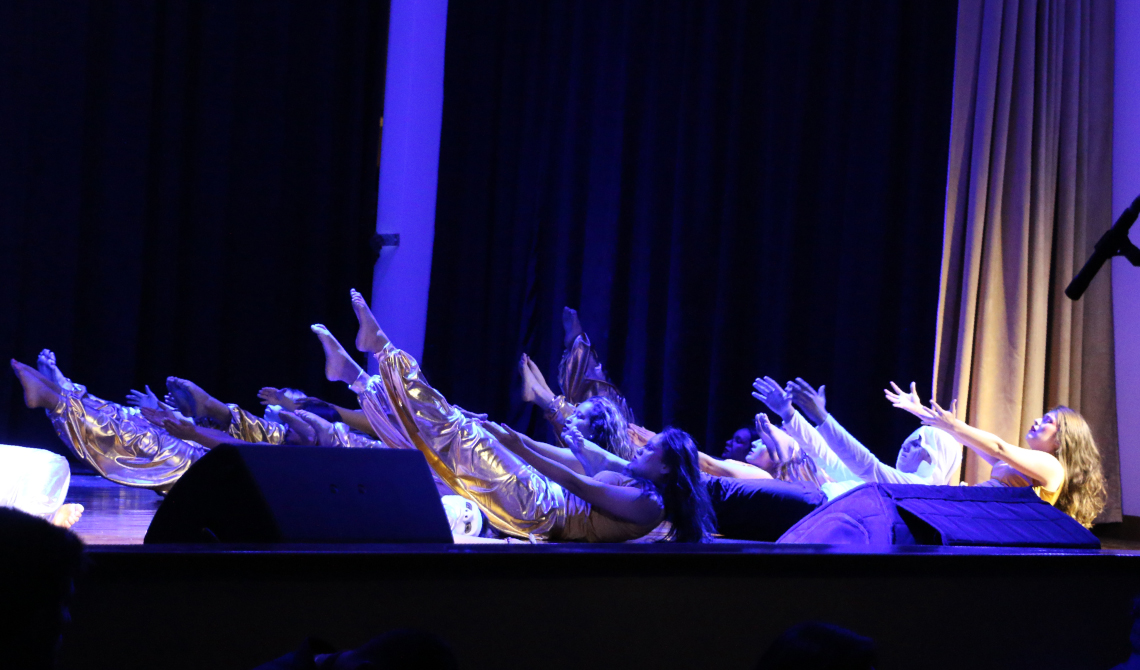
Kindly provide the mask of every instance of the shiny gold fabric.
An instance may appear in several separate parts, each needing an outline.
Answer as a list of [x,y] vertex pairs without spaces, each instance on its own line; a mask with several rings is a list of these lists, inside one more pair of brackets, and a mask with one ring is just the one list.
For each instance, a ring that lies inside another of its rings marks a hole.
[[386,448],[386,445],[382,442],[357,431],[352,430],[348,425],[340,422],[333,423],[333,435],[335,438],[338,446],[346,448]]
[[564,352],[559,365],[558,378],[564,401],[576,406],[591,397],[599,396],[612,400],[628,422],[633,423],[634,417],[619,389],[607,379],[600,359],[593,349],[586,333],[581,333]]
[[265,420],[242,409],[235,404],[227,404],[231,414],[231,424],[226,428],[226,432],[234,438],[245,441],[255,443],[283,444],[288,427],[281,424]]
[[478,422],[463,415],[424,379],[414,358],[389,344],[376,355],[380,372],[361,386],[356,384],[362,407],[372,426],[386,444],[415,446],[423,453],[432,469],[452,490],[476,503],[496,529],[513,536],[557,536],[564,523],[568,495],[561,487],[543,476],[495,440]]
[[177,439],[143,419],[137,409],[111,403],[88,394],[83,386],[76,384],[73,391],[61,390],[61,399],[56,407],[46,411],[58,435],[77,457],[87,463],[108,480],[125,485],[165,491],[169,489],[188,468],[206,452],[205,448],[194,442]]

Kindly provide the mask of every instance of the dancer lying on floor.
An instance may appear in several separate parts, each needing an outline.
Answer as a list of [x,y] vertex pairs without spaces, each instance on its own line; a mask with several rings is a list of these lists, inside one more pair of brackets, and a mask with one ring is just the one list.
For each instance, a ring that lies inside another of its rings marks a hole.
[[330,421],[344,423],[354,430],[376,437],[362,410],[353,410],[339,406],[306,394],[302,391],[297,389],[280,389],[272,387],[263,387],[258,394],[261,404],[266,406],[266,420],[280,422],[273,418],[282,410],[293,411],[300,409],[308,409],[315,405],[330,408],[336,412],[337,417]]
[[38,358],[39,371],[12,359],[11,364],[23,387],[26,406],[44,409],[61,439],[75,455],[108,480],[125,485],[152,489],[164,493],[206,451],[202,445],[182,440],[155,428],[140,415],[137,409],[108,402],[92,395],[81,385],[72,383],[60,372],[53,353],[45,349]]
[[[310,411],[300,410],[293,412],[282,410],[279,414],[280,424],[258,419],[268,425],[266,429],[282,435],[280,441],[268,442],[259,442],[205,425],[200,425],[165,408],[142,407],[142,415],[155,426],[181,439],[194,441],[210,448],[223,444],[255,444],[360,448],[383,448],[383,444],[336,421],[337,415],[334,410],[310,403]],[[256,431],[261,432],[263,428],[257,427]]]
[[[176,433],[210,447],[226,442],[285,444],[306,446],[318,444],[316,435],[308,423],[289,410],[277,412],[278,421],[256,416],[234,404],[223,403],[189,380],[170,376],[167,381],[169,397],[181,413],[194,420],[188,423],[158,412],[153,418],[156,425],[165,426],[167,421]],[[374,435],[360,435],[358,431],[362,425],[371,434],[371,430],[362,412],[340,408],[299,392],[289,394],[279,389],[265,386],[258,395],[263,404],[278,404],[287,409],[304,409],[321,416],[334,425],[333,443],[321,446],[371,447]]]
[[908,394],[892,382],[892,390],[884,390],[886,397],[893,405],[918,417],[924,424],[948,433],[964,444],[992,466],[991,479],[977,486],[1032,487],[1039,497],[1072,517],[1089,528],[1105,505],[1105,488],[1099,453],[1088,424],[1080,414],[1066,406],[1057,406],[1035,421],[1025,436],[1029,449],[1008,443],[997,436],[969,425],[955,416],[956,400],[948,412],[932,400],[929,406],[923,406],[913,386]]
[[[757,435],[756,444],[747,444],[751,452],[741,460],[715,458],[703,453],[698,454],[704,482],[715,512],[718,534],[729,538],[765,541],[774,541],[796,522],[827,500],[821,489],[810,460],[796,455],[793,441],[785,435],[780,438],[764,415],[757,415],[757,429],[748,431]],[[594,472],[605,469],[620,470],[627,462],[614,442],[623,432],[614,417],[617,406],[628,407],[615,384],[609,381],[573,310],[565,308],[563,321],[568,345],[559,368],[559,384],[565,395],[555,397],[537,366],[525,353],[520,362],[523,399],[542,408],[562,448],[544,445],[552,451],[543,454],[567,462],[592,454]],[[587,388],[606,391],[606,397],[592,397],[575,404],[581,392],[581,376],[566,376],[566,370],[589,369],[593,380]],[[630,425],[628,429],[634,443],[646,444],[655,434],[640,426]],[[600,444],[594,433],[595,423],[608,427]],[[601,421],[583,421],[582,412],[607,418]],[[784,481],[775,481],[770,471],[779,474]],[[588,365],[566,362],[588,360]],[[571,443],[578,453],[570,452]],[[596,381],[606,379],[604,385]]]
[[81,504],[64,504],[70,481],[70,470],[66,457],[46,450],[7,445],[0,445],[0,507],[12,508],[43,519],[61,528],[70,528],[81,519],[84,509]]
[[[521,357],[519,370],[522,378],[522,398],[540,408],[553,429],[556,439],[562,447],[560,435],[567,420],[580,404],[593,397],[601,396],[611,401],[628,421],[632,414],[624,397],[616,385],[610,381],[600,360],[581,324],[576,311],[569,307],[563,307],[564,351],[558,367],[558,382],[563,394],[555,395],[538,366],[525,354]],[[758,431],[746,428],[736,432],[727,444],[721,460],[703,453],[699,454],[701,470],[707,474],[744,479],[756,479],[773,477],[787,481],[803,481],[818,486],[814,465],[797,450],[770,454],[760,440]],[[629,422],[628,428],[630,448],[645,444],[655,433]],[[736,446],[737,437],[746,431],[753,436],[749,451]],[[611,445],[601,444],[620,457],[628,459],[628,455],[619,451],[620,447],[616,442]],[[740,459],[740,451],[749,454]]]
[[[887,466],[849,433],[826,410],[826,399],[822,386],[818,392],[800,378],[781,388],[770,376],[755,380],[753,395],[783,420],[782,427],[815,462],[831,480],[849,489],[866,482],[941,485],[949,484],[961,465],[961,445],[945,432],[926,427],[915,430],[901,445],[895,467]],[[793,406],[793,401],[818,427],[813,427]]]
[[509,429],[464,415],[426,382],[414,358],[393,346],[376,323],[363,298],[353,290],[351,299],[361,326],[356,341],[358,350],[376,355],[380,373],[369,378],[322,325],[313,326],[326,351],[326,377],[346,383],[357,392],[366,415],[385,443],[415,446],[425,455],[430,466],[453,490],[478,504],[492,525],[505,534],[521,537],[532,535],[560,541],[618,542],[640,538],[666,520],[672,525],[667,536],[676,541],[701,542],[712,527],[712,511],[703,488],[699,486],[695,444],[682,430],[667,431],[640,450],[624,473],[608,472],[588,477],[527,448],[521,437]]

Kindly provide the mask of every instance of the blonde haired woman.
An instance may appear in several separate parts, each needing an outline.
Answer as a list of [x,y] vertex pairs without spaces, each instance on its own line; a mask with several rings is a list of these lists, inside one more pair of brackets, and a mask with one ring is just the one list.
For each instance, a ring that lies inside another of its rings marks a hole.
[[887,398],[894,406],[914,414],[925,424],[948,432],[992,466],[991,479],[978,486],[1031,486],[1041,499],[1055,506],[1089,528],[1105,504],[1105,488],[1099,453],[1088,424],[1080,414],[1066,406],[1057,406],[1035,421],[1026,435],[1027,449],[1008,443],[997,436],[969,425],[955,416],[956,402],[948,412],[932,400],[930,407],[922,406],[913,383],[908,394],[892,382],[893,391],[884,389]]

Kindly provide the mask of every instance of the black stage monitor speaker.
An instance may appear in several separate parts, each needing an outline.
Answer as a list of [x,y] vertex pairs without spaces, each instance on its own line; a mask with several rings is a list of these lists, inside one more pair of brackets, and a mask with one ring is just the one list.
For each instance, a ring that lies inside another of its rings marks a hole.
[[386,449],[357,449],[256,445],[219,445],[196,462],[169,492],[153,518],[144,540],[146,544],[213,542],[240,543],[452,543],[451,531],[426,461],[419,451]]
[[1029,487],[984,487],[865,484],[840,496],[814,511],[789,529],[777,542],[801,544],[853,544],[873,546],[927,545],[1068,548],[1100,549],[1099,540],[1088,530],[1064,513],[1043,501]]

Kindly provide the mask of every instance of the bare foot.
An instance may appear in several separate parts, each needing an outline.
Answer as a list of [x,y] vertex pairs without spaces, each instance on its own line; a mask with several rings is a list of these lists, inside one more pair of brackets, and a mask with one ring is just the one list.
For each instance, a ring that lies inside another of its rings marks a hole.
[[535,402],[535,384],[529,368],[527,355],[524,353],[520,359],[519,368],[519,372],[522,379],[522,387],[521,394],[523,402],[531,403]]
[[315,443],[319,446],[337,446],[337,442],[334,430],[334,425],[322,418],[310,412],[303,410],[297,410],[294,414],[310,426],[313,430],[315,434]]
[[584,332],[579,320],[578,313],[573,309],[568,306],[564,307],[562,319],[564,330],[564,348],[569,348],[578,336]]
[[39,408],[52,409],[56,407],[60,401],[60,389],[51,381],[29,366],[12,359],[10,363],[15,373],[23,386],[24,396],[26,406],[33,409]]
[[358,291],[351,289],[350,293],[353,309],[359,322],[359,329],[355,341],[355,345],[359,352],[374,353],[381,351],[389,341],[378,324],[366,301]]
[[540,395],[544,393],[552,397],[555,395],[550,388],[537,364],[527,356],[526,359],[530,372],[530,373],[536,384],[536,388],[540,389]]
[[286,426],[287,430],[284,442],[286,444],[305,446],[312,446],[317,444],[316,433],[312,426],[296,415],[288,411],[283,411],[279,413],[279,417]]
[[61,388],[71,390],[73,386],[70,381],[62,373],[58,368],[56,355],[50,349],[43,349],[37,357],[37,369],[43,376],[51,381]]
[[196,419],[207,418],[214,420],[223,426],[228,426],[232,418],[228,407],[210,395],[194,383],[188,380],[171,376],[167,378],[167,387],[181,413]]
[[531,402],[544,409],[548,406],[555,396],[546,385],[541,373],[528,355],[524,354],[520,361],[520,374],[522,378],[522,397],[525,402]]
[[75,525],[80,519],[84,511],[84,507],[80,504],[64,504],[53,515],[50,521],[53,525],[68,529]]
[[326,359],[325,371],[328,381],[340,381],[352,385],[363,372],[362,368],[354,361],[327,328],[321,324],[313,324],[310,329],[319,337],[325,353]]

